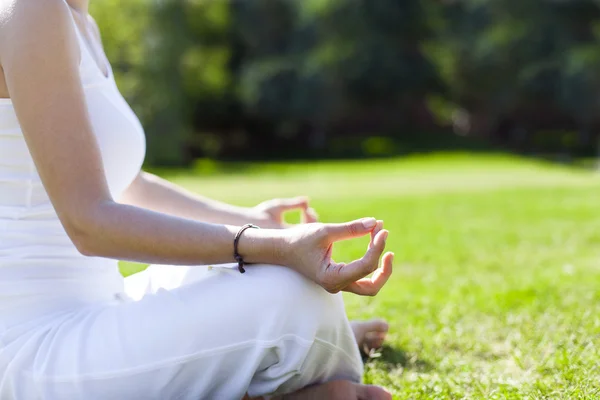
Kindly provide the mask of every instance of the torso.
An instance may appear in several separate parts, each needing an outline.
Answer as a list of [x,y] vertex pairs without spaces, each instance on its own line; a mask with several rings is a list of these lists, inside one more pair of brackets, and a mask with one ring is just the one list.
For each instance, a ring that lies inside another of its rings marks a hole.
[[[86,302],[108,297],[122,290],[122,278],[119,273],[117,261],[81,255],[68,237],[41,182],[23,135],[12,103],[7,93],[4,75],[0,76],[0,320],[16,315],[20,318],[31,317],[28,310],[33,309],[37,312],[45,312],[47,308],[60,307],[63,302],[72,303],[74,299]],[[96,39],[95,51],[90,45],[95,35],[84,35],[81,29],[77,29],[77,42],[80,49],[81,59],[79,70],[89,116],[102,158],[106,179],[113,198],[117,200],[139,172],[145,155],[145,137],[141,124],[118,90],[109,64],[100,63],[104,57],[100,44]],[[74,27],[83,22],[74,15]]]

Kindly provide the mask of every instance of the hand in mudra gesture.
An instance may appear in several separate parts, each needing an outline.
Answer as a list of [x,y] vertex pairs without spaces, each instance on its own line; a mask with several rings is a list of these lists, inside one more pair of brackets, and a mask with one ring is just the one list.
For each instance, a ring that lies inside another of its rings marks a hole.
[[279,198],[266,201],[250,209],[250,219],[255,223],[263,228],[271,228],[275,229],[291,227],[292,225],[286,223],[284,217],[285,213],[293,211],[301,211],[301,223],[314,223],[318,221],[318,216],[315,210],[309,204],[309,199],[306,197],[297,197],[295,198],[283,199]]
[[[328,224],[316,223],[305,225],[300,225],[287,230],[285,234],[285,241],[286,245],[283,251],[284,264],[293,268],[318,284],[331,293],[346,291],[361,295],[375,296],[387,281],[392,272],[393,253],[389,252],[383,255],[385,247],[388,231],[383,230],[383,222],[370,217],[351,222],[336,224]],[[367,251],[363,257],[349,263],[337,263],[331,258],[334,242],[361,237],[370,234],[371,238]],[[371,278],[366,277],[374,272]]]

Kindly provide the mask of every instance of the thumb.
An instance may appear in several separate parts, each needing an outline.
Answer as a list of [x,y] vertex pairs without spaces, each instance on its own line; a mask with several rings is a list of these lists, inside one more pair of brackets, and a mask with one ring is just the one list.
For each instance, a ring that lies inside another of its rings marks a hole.
[[329,238],[334,241],[338,241],[343,240],[360,237],[369,234],[376,226],[378,221],[374,218],[365,218],[345,223],[333,224],[326,224],[326,226]]

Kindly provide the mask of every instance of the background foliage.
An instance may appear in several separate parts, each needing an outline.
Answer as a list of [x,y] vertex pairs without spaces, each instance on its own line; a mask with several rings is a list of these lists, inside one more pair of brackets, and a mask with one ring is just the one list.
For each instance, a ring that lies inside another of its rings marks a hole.
[[284,158],[382,156],[432,148],[479,147],[481,142],[528,152],[594,155],[599,128],[600,52],[600,9],[598,1],[590,0],[442,0],[128,0],[94,0],[91,9],[101,28],[108,56],[112,60],[119,85],[144,122],[148,133],[148,164],[183,165],[198,157],[227,158]]

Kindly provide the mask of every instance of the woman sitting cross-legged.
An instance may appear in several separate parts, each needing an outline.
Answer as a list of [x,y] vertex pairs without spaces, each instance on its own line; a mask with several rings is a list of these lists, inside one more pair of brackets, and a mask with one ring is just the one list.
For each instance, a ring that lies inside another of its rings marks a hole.
[[[385,389],[360,385],[363,369],[359,349],[380,347],[388,328],[384,321],[348,322],[340,291],[374,296],[391,275],[393,254],[383,254],[387,235],[382,222],[371,218],[336,224],[319,224],[305,199],[272,200],[250,209],[231,206],[194,195],[140,170],[145,152],[145,138],[140,123],[118,91],[92,19],[87,15],[87,0],[0,0],[0,400],[138,399],[236,399],[269,395],[295,399],[390,399]],[[370,235],[370,246],[362,258],[344,265],[330,259],[334,242]],[[145,271],[124,279],[119,273],[117,260],[129,260],[153,264]],[[289,209],[301,209],[307,223],[284,228],[282,214]]]

